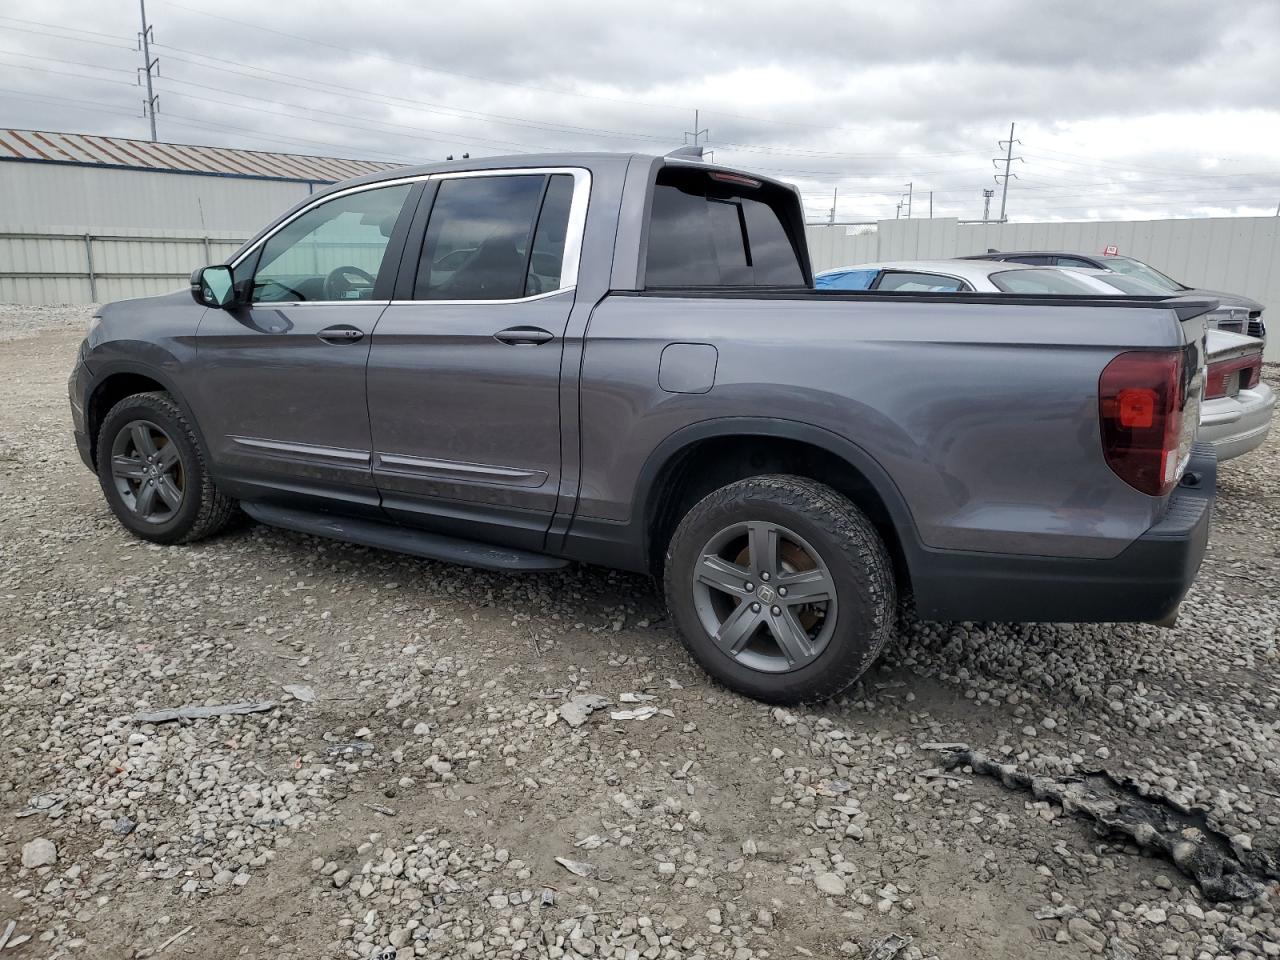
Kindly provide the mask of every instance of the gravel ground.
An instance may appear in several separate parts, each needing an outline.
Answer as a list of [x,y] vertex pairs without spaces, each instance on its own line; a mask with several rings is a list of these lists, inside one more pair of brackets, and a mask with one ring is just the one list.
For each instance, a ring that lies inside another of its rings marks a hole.
[[[1280,440],[1222,468],[1212,548],[1177,627],[930,624],[904,619],[901,637],[846,701],[804,710],[771,709],[715,688],[685,658],[648,580],[585,567],[525,578],[476,572],[248,525],[195,547],[161,548],[132,539],[114,522],[71,444],[64,387],[88,308],[0,308],[0,893],[0,930],[17,921],[2,957],[377,957],[824,958],[1231,958],[1280,956],[1276,887],[1261,902],[1212,904],[1173,865],[1096,832],[1061,808],[962,769],[946,774],[932,744],[961,742],[1034,773],[1059,776],[1101,767],[1210,810],[1211,821],[1243,847],[1275,851],[1280,843]],[[265,701],[269,711],[182,723],[135,721],[135,713],[188,705]],[[573,727],[573,707],[591,695],[609,702]]]

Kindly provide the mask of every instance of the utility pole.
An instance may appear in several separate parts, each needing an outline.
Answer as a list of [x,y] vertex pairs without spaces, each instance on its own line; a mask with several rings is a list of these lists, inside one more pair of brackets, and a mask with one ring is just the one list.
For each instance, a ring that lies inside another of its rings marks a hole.
[[929,193],[929,219],[933,219],[933,192],[932,189]]
[[991,200],[995,193],[994,189],[988,188],[983,190],[984,204],[983,214],[982,218],[983,222],[989,222],[989,212]]
[[830,210],[829,221],[830,225],[835,223],[836,210],[838,194],[838,186],[833,189],[833,202]]
[[699,145],[699,137],[709,137],[709,130],[704,128],[700,130],[699,123],[699,111],[695,108],[695,118],[693,132],[685,131],[683,135],[685,144],[689,143],[689,138],[692,137],[692,145]]
[[913,183],[909,181],[906,185],[908,189],[906,194],[904,194],[904,202],[899,206],[904,206],[906,211],[906,218],[910,220],[911,214]]
[[1006,155],[1002,158],[993,159],[993,165],[998,169],[1001,162],[1004,162],[1004,173],[994,175],[995,181],[1003,183],[1000,217],[1000,222],[1007,222],[1006,208],[1008,184],[1011,177],[1016,178],[1016,174],[1011,173],[1011,164],[1014,159],[1024,162],[1022,157],[1013,157],[1012,152],[1013,143],[1020,143],[1020,140],[1014,140],[1015,123],[1011,123],[1010,135],[1008,140],[1002,140],[998,141],[999,146],[1006,148]]
[[146,98],[144,102],[144,116],[148,116],[150,123],[150,138],[152,142],[157,141],[156,110],[158,97],[153,91],[152,72],[153,68],[158,76],[158,58],[152,59],[150,52],[150,43],[154,40],[152,28],[148,23],[145,8],[145,0],[139,0],[141,17],[142,30],[139,36],[140,48],[143,54],[144,67],[139,68],[139,73],[145,72]]

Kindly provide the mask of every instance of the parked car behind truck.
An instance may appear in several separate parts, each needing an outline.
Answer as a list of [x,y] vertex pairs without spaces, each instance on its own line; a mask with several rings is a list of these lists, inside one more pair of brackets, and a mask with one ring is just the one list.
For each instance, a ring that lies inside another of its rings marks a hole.
[[[824,271],[815,277],[815,285],[821,289],[951,293],[959,292],[1040,293],[1087,296],[1118,294],[1160,298],[1167,293],[1136,276],[1091,268],[1040,266],[965,258],[935,261],[918,260],[853,265]],[[1261,446],[1268,434],[1276,401],[1271,387],[1261,380],[1263,341],[1214,328],[1207,331],[1206,347],[1209,378],[1200,415],[1199,438],[1212,445],[1219,461],[1239,456]],[[1205,316],[1210,319],[1221,311],[1214,310]]]
[[1212,451],[1191,445],[1203,385],[1205,300],[814,291],[797,191],[777,181],[679,156],[560,154],[462,161],[372,175],[318,192],[273,222],[225,263],[195,272],[191,292],[109,304],[94,321],[69,384],[77,445],[122,525],[157,543],[191,542],[221,530],[237,506],[261,523],[500,571],[547,570],[578,560],[661,576],[672,620],[692,656],[725,685],[767,701],[788,703],[837,695],[869,667],[893,630],[898,596],[910,592],[924,617],[975,620],[1158,620],[1175,611],[1204,553],[1216,472]]
[[1070,251],[990,251],[985,254],[971,255],[962,259],[989,260],[1043,266],[1097,269],[1137,278],[1169,294],[1210,298],[1218,301],[1219,306],[1206,320],[1208,326],[1265,340],[1266,332],[1262,304],[1254,299],[1236,294],[1189,286],[1171,278],[1143,261],[1116,253],[1093,255]]

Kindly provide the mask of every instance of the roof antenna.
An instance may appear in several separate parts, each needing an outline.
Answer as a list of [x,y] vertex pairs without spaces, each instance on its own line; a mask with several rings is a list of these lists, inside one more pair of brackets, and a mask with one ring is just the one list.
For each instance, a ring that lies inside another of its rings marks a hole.
[[679,147],[664,155],[668,158],[677,158],[699,160],[703,160],[704,150],[704,145],[687,145]]

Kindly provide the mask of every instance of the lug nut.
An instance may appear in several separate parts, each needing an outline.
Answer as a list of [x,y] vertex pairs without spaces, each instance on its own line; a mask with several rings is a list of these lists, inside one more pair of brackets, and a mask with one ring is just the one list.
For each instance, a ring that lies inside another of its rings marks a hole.
[[744,589],[748,592],[753,592],[756,586],[751,582],[749,581],[745,583]]
[[759,575],[761,579],[766,582],[770,580],[770,574],[767,572],[763,572]]
[[787,588],[783,587],[779,587],[777,592],[780,597],[784,597],[787,596]]
[[780,607],[775,605],[771,609],[771,614],[774,616],[779,616],[782,612]]
[[761,605],[757,602],[753,602],[751,605],[752,612],[758,613],[761,609]]

